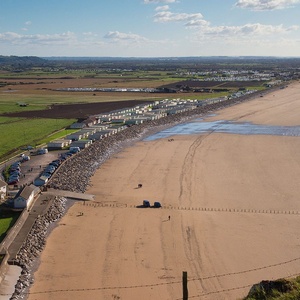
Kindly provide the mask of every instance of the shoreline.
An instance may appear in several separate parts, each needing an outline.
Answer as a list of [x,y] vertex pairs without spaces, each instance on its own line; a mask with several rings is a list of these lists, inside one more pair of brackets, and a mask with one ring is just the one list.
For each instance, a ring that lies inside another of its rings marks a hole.
[[[172,120],[163,120],[162,124],[156,124],[162,122],[152,121],[144,125],[132,126],[126,133],[122,135],[123,132],[107,138],[97,144],[97,150],[102,154],[101,159],[97,158],[90,152],[87,158],[92,160],[85,166],[89,167],[84,171],[86,172],[83,176],[85,181],[84,184],[78,187],[76,184],[68,183],[65,182],[62,184],[56,180],[55,175],[52,182],[50,182],[50,186],[55,188],[66,189],[73,191],[77,191],[84,192],[90,185],[90,179],[99,168],[105,162],[113,155],[120,152],[125,148],[134,144],[138,141],[140,141],[147,136],[178,124],[187,122],[193,119],[201,117],[220,109],[229,107],[236,104],[255,99],[257,99],[257,94],[254,98],[253,96],[241,101],[241,99],[233,99],[235,103],[222,103],[222,105],[216,105],[212,108],[211,106],[199,109],[195,114],[195,110],[179,116],[178,115],[172,116]],[[81,158],[79,154],[69,161],[71,162],[56,174],[57,178],[64,176],[68,177],[76,164],[86,164],[87,160],[83,156],[89,151],[89,147],[82,152]],[[75,183],[79,179],[75,175]],[[57,222],[55,222],[53,229],[57,226]],[[37,261],[41,260],[38,256]],[[65,211],[66,214],[69,207]],[[273,92],[272,89],[269,93]],[[50,231],[47,236],[52,232]],[[33,271],[33,277],[35,271]]]
[[[195,109],[173,115],[169,115],[160,119],[146,122],[142,124],[129,127],[122,131],[94,143],[74,156],[70,157],[54,175],[49,181],[48,186],[52,188],[80,192],[84,193],[89,185],[90,179],[96,171],[107,159],[124,148],[148,136],[160,131],[191,120],[197,118],[205,116],[216,111],[250,101],[256,99],[262,95],[267,95],[280,89],[280,87],[275,87],[261,92],[259,91],[249,95],[199,107]],[[78,173],[77,165],[82,167]]]
[[[89,180],[85,182],[84,188],[77,189],[68,185],[66,190],[81,192],[85,192],[90,184],[90,179],[93,175],[100,167],[107,160],[112,156],[120,152],[124,149],[145,138],[146,137],[179,124],[187,122],[193,119],[201,117],[208,114],[214,110],[220,109],[218,104],[217,108],[211,109],[217,105],[213,104],[200,108],[200,112],[196,113],[195,110],[190,111],[167,117],[154,121],[150,121],[145,124],[136,125],[126,129],[132,131],[127,139],[125,132],[125,139],[122,131],[112,136],[108,137],[101,141],[97,142],[98,144],[104,141],[109,145],[104,145],[104,155],[99,159],[92,159],[90,166],[92,163],[92,170],[86,175],[84,177]],[[28,242],[28,237],[24,242],[24,246],[22,250],[21,249],[19,265],[22,269],[20,278],[16,281],[15,290],[11,298],[16,300],[23,297],[28,298],[27,292],[30,287],[28,283],[32,284],[34,281],[34,275],[40,264],[40,255],[36,256],[25,263],[23,262],[22,251]],[[58,225],[59,220],[66,214],[72,205],[67,205],[59,219],[50,223],[50,229],[48,229],[43,233],[45,242],[42,243],[42,248],[40,248],[40,252],[42,252],[47,238]],[[52,179],[55,181],[55,175],[59,180],[60,176],[65,176],[60,172],[66,172],[67,168],[72,169],[73,161],[71,166],[65,166],[63,171],[60,170],[55,173],[48,185],[53,188],[63,189],[67,186],[62,187],[57,185],[57,183],[53,184]],[[240,99],[231,99],[235,101],[228,103],[222,103],[221,108],[225,108],[240,103]],[[251,100],[254,95],[247,95],[242,102]],[[81,154],[88,150],[88,148],[81,152]],[[67,199],[66,203],[73,201]],[[119,136],[121,141],[117,141]],[[79,153],[74,157],[78,157],[80,153]],[[114,145],[109,146],[110,142]],[[36,231],[33,226],[33,231]]]

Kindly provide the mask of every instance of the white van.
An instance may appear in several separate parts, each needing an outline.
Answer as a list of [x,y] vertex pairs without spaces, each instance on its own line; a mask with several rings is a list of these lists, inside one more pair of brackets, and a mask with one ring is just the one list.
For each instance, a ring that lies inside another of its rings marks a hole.
[[69,152],[74,153],[74,154],[80,152],[80,148],[78,147],[70,147]]
[[44,148],[40,148],[42,149],[38,149],[37,152],[38,155],[47,154],[48,153],[48,149]]

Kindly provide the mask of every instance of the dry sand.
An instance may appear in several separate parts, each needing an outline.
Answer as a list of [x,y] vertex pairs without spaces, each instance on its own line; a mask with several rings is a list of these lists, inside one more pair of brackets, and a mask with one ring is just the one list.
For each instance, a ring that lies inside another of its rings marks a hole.
[[[239,135],[207,133],[200,135],[173,136],[173,142],[164,139],[148,142],[142,141],[116,155],[100,167],[92,180],[92,186],[87,192],[95,195],[96,202],[112,206],[88,205],[78,202],[70,209],[47,240],[47,245],[41,256],[41,264],[35,275],[35,282],[30,291],[29,300],[76,299],[154,299],[169,300],[182,299],[182,271],[188,271],[189,299],[239,299],[247,294],[251,285],[265,279],[275,279],[300,273],[300,203],[299,199],[300,189],[300,137]],[[206,120],[227,120],[250,121],[259,124],[284,125],[300,125],[300,84],[294,84],[285,89],[258,99],[219,111],[217,115]],[[162,202],[163,209],[133,207],[141,204],[143,199]],[[143,183],[143,188],[136,189],[138,183]]]

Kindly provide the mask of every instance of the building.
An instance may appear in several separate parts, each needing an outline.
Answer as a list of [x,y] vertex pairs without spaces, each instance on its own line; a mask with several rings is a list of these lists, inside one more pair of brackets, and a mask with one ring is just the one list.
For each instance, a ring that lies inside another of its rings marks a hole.
[[71,140],[65,139],[58,139],[60,140],[55,140],[48,143],[47,146],[48,150],[59,150],[69,146],[71,144]]
[[106,135],[101,133],[102,132],[97,132],[95,133],[94,133],[90,135],[89,136],[88,138],[93,141],[100,140],[104,138],[105,136],[106,138]]
[[4,200],[7,193],[7,183],[3,181],[0,179],[0,200]]
[[78,148],[82,149],[86,148],[92,144],[92,140],[82,140],[80,141],[75,141],[71,143],[70,148],[73,147],[80,147]]
[[74,123],[70,125],[70,129],[81,129],[86,127],[86,124],[77,122],[75,123]]
[[66,137],[66,138],[73,141],[77,141],[82,139],[83,137],[83,135],[79,133],[74,133],[69,135]]
[[40,193],[40,189],[37,187],[33,185],[28,185],[30,186],[25,186],[16,196],[14,200],[14,207],[15,209],[19,209],[30,208],[30,207],[33,203],[33,201],[38,194]]

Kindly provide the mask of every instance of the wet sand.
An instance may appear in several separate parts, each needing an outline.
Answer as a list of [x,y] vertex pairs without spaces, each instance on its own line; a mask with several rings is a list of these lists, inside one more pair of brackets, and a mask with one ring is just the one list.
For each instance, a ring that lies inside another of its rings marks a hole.
[[[264,135],[239,135],[208,132],[200,135],[177,135],[172,137],[152,141],[141,141],[119,153],[101,166],[92,179],[92,185],[87,192],[95,195],[95,204],[78,202],[72,206],[48,239],[46,247],[41,256],[41,263],[35,275],[35,282],[30,291],[29,300],[78,299],[182,299],[182,271],[188,271],[189,297],[205,299],[237,299],[246,295],[251,285],[265,279],[274,279],[300,273],[300,242],[298,230],[300,223],[299,181],[300,173],[300,137]],[[228,120],[260,124],[290,126],[300,125],[300,85],[296,84],[261,98],[218,111],[216,116],[208,118],[204,121]],[[163,209],[134,207],[142,204],[143,199],[162,202]],[[142,188],[136,188],[139,183],[143,184]]]

